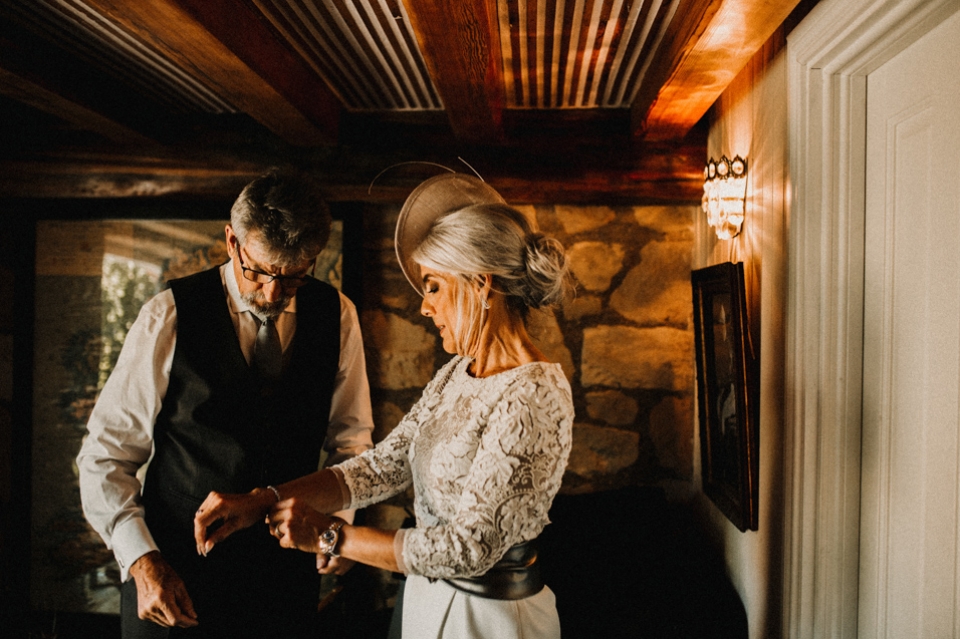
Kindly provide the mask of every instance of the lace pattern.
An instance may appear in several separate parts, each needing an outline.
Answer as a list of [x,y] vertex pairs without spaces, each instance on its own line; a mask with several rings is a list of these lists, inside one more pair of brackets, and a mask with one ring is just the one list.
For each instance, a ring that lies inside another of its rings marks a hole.
[[479,380],[468,375],[469,358],[455,357],[436,374],[419,400],[390,435],[374,448],[340,465],[352,498],[349,508],[360,508],[390,497],[414,484],[417,527],[404,533],[402,561],[410,572],[432,578],[474,576],[485,573],[513,545],[535,538],[549,521],[547,512],[560,486],[572,443],[573,404],[569,385],[558,364],[532,363]]

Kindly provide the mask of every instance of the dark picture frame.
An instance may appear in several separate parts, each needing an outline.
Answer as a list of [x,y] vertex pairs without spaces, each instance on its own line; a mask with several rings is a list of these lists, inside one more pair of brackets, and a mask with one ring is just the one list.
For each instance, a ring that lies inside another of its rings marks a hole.
[[693,271],[692,277],[699,419],[703,488],[704,492],[740,531],[758,530],[758,465],[759,449],[758,404],[759,396],[758,359],[752,347],[748,321],[743,264],[728,262]]

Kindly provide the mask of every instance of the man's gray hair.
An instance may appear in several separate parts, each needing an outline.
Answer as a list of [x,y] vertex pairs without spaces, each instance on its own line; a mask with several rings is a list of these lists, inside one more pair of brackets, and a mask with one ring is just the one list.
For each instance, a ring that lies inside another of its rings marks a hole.
[[274,266],[288,266],[314,259],[326,245],[330,235],[331,219],[329,208],[318,185],[306,174],[298,171],[274,169],[252,181],[242,191],[231,209],[231,225],[240,245],[244,244],[249,233],[257,233],[263,249]]

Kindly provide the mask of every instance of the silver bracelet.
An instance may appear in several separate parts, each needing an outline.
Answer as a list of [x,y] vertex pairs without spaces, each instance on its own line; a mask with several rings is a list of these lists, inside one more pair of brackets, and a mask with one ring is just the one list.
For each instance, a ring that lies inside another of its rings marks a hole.
[[282,500],[279,492],[278,489],[271,485],[266,486],[266,488],[274,493],[277,502],[280,502]]

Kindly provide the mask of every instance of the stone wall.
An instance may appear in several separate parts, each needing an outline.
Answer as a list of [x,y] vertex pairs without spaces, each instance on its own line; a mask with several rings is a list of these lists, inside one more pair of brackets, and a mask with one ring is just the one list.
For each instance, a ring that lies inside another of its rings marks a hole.
[[[688,495],[693,475],[693,445],[695,376],[690,275],[695,207],[586,207],[582,206],[518,206],[546,232],[564,243],[577,284],[577,295],[555,313],[532,315],[530,329],[543,352],[562,366],[572,386],[576,411],[574,445],[563,487],[563,493],[586,493],[632,485],[660,484]],[[437,369],[448,360],[431,322],[419,313],[420,298],[404,278],[395,259],[393,237],[398,207],[369,205],[364,211],[364,242],[362,323],[373,398],[377,442],[395,426]],[[400,525],[409,494],[371,515],[384,525]]]

